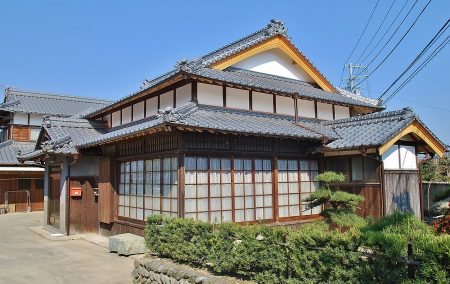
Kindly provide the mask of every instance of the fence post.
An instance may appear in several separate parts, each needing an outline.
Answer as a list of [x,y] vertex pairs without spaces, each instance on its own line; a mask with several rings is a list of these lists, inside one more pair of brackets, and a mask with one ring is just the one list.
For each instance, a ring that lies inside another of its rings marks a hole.
[[412,245],[411,240],[409,240],[407,250],[407,260],[408,278],[411,279],[415,279],[415,272],[416,268],[414,264],[412,263],[413,253],[413,249]]

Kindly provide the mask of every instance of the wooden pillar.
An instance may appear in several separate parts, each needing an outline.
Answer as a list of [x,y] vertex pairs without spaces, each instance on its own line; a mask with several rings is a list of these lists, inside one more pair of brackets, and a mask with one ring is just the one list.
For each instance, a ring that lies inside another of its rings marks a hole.
[[114,177],[112,163],[110,157],[99,158],[99,170],[98,193],[98,218],[99,222],[110,224],[113,220],[114,189],[112,185],[111,179]]
[[48,160],[46,160],[45,163],[44,182],[44,224],[49,225],[49,196],[50,176],[50,169]]

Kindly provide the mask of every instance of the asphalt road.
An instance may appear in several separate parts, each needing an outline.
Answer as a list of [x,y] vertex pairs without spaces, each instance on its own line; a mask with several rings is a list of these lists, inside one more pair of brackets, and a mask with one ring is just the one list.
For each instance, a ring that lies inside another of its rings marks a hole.
[[131,274],[134,262],[133,258],[121,257],[116,254],[110,253],[104,248],[86,241],[82,240],[50,241],[30,230],[30,226],[42,226],[43,212],[33,212],[29,213],[16,213],[0,215],[0,283],[43,283],[47,284],[58,283],[132,283]]

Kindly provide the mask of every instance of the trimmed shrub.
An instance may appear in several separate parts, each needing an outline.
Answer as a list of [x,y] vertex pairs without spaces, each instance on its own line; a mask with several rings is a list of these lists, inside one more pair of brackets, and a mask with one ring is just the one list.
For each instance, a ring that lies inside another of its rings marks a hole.
[[413,215],[397,212],[389,216],[358,229],[354,229],[343,232],[329,229],[329,225],[322,220],[303,225],[298,229],[260,225],[222,224],[212,225],[187,219],[182,219],[154,216],[147,218],[146,241],[149,249],[160,256],[170,258],[178,262],[206,268],[217,274],[235,276],[245,279],[252,279],[260,283],[409,283],[406,264],[408,241],[413,244],[413,259],[423,263],[416,273],[416,281],[423,283],[445,283],[450,275],[450,237],[446,235],[436,235],[430,227],[416,219]]

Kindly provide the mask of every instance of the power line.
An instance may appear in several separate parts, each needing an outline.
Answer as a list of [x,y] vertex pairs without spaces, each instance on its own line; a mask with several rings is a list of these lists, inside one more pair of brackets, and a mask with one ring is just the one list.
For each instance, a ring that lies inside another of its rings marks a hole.
[[403,101],[412,103],[423,106],[433,109],[447,112],[450,112],[450,110],[435,106],[426,104],[419,102],[411,100],[400,98],[395,98],[402,101]]
[[433,0],[429,0],[427,4],[425,6],[421,11],[414,21],[405,33],[398,42],[392,49],[384,59],[369,73],[368,77],[365,78],[356,85],[355,87],[362,83],[363,82],[375,72],[377,71],[382,64],[386,61],[399,45],[408,34],[415,25],[419,19],[431,2]]
[[401,14],[408,3],[408,1],[405,1],[405,3],[397,14],[393,21],[391,23],[388,28],[375,45],[372,49],[363,59],[361,63],[365,61],[373,52],[378,46],[384,38],[388,33]]
[[424,69],[433,58],[443,50],[450,41],[450,35],[449,35],[421,64],[414,71],[411,75],[409,75],[407,79],[385,100],[385,104],[386,103],[390,100],[404,87],[420,72]]
[[[361,34],[352,50],[344,64],[344,65],[347,64],[353,54],[355,50],[359,44],[368,26],[376,10],[380,0],[377,0],[376,4]],[[342,84],[342,80],[344,72],[345,66],[342,71],[341,78],[341,82]]]
[[378,99],[380,100],[399,80],[413,67],[413,65],[417,63],[420,59],[430,48],[442,35],[448,28],[449,27],[450,19],[448,19],[445,23],[433,37],[428,43],[422,50],[409,65],[391,84],[379,97]]
[[370,46],[380,30],[393,7],[396,1],[397,0],[393,0],[393,1],[387,12],[384,17],[382,21],[378,27],[375,33],[372,37],[368,44],[367,44],[365,48],[361,54],[356,61],[357,64],[358,62],[359,64],[360,60]]

